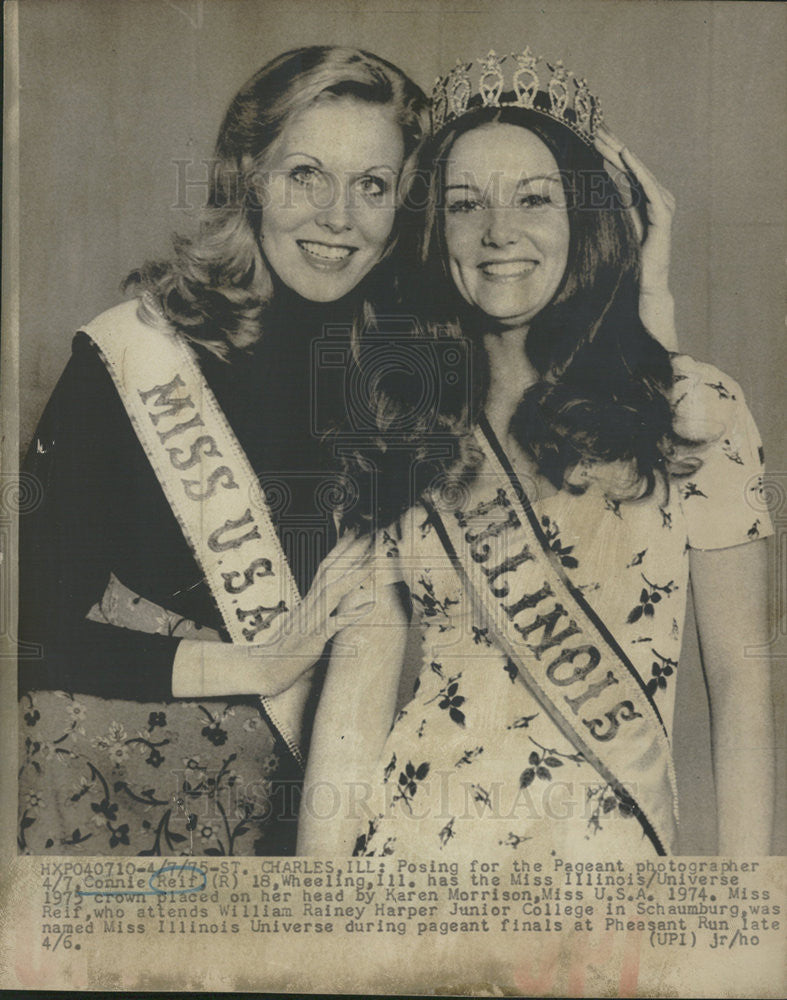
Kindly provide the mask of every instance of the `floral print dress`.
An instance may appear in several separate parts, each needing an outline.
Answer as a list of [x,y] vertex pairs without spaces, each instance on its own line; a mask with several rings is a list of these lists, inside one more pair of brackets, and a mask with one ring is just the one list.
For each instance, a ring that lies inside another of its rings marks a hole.
[[[630,809],[550,719],[518,676],[518,669],[496,646],[476,608],[470,603],[423,507],[417,507],[384,536],[389,554],[398,557],[409,588],[420,632],[422,661],[410,700],[398,712],[379,762],[354,852],[363,855],[439,853],[448,856],[486,856],[518,850],[612,856],[654,851]],[[676,682],[686,606],[690,549],[716,549],[739,545],[773,532],[762,495],[762,450],[758,434],[738,385],[715,368],[685,356],[674,357],[673,406],[676,430],[684,437],[704,444],[683,448],[694,471],[676,476],[644,500],[621,502],[607,498],[601,474],[586,468],[587,490],[579,496],[561,492],[532,501],[552,551],[633,663],[671,736]]]
[[[271,831],[275,829],[272,784],[280,773],[282,750],[253,699],[182,699],[164,703],[121,701],[58,691],[24,693],[19,702],[19,803],[17,838],[19,853],[59,855],[249,855],[273,853]],[[132,593],[113,576],[101,602],[87,616],[145,632],[205,640],[206,632],[194,624]]]

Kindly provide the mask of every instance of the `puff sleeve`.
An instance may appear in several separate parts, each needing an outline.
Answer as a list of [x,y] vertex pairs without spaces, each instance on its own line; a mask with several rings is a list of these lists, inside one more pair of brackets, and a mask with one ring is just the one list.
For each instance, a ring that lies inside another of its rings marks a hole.
[[727,548],[768,536],[774,532],[763,493],[764,455],[761,439],[740,387],[734,380],[712,365],[702,364],[686,356],[678,356],[673,361],[674,377],[673,396],[674,428],[685,442],[678,447],[678,463],[684,466],[672,480],[672,487],[677,490],[685,520],[689,548],[705,550]]

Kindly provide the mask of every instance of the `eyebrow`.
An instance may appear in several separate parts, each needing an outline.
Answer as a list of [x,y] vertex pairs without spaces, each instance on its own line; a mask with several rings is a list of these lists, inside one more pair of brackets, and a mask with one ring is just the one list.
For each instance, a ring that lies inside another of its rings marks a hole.
[[[307,158],[321,168],[325,167],[321,160],[312,154],[302,151],[294,151],[291,153],[286,153],[283,157],[283,161],[295,157]],[[399,172],[388,164],[375,164],[354,173],[358,176],[362,176],[376,170],[386,170],[393,174],[397,174]]]
[[[556,181],[560,179],[551,174],[544,174],[542,175],[534,175],[520,179],[517,183],[517,189],[534,181],[544,180]],[[470,183],[459,183],[446,186],[445,191],[458,190],[471,190],[480,191],[483,189],[476,184]]]
[[295,157],[307,158],[311,160],[321,168],[323,165],[319,158],[311,154],[300,151],[292,151],[294,152],[284,154],[283,159],[286,160]]
[[382,163],[384,164],[375,164],[367,168],[363,171],[361,171],[361,174],[370,173],[373,171],[386,170],[393,174],[400,172],[390,165]]

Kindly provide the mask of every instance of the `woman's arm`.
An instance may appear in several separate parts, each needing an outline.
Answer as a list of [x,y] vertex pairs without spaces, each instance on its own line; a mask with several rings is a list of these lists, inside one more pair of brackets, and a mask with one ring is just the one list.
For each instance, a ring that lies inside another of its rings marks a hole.
[[[100,696],[156,701],[171,698],[171,668],[179,639],[129,630],[85,619],[88,612],[102,597],[114,565],[117,547],[140,551],[148,534],[145,523],[132,525],[125,515],[139,505],[142,490],[129,490],[129,469],[134,467],[134,448],[140,449],[117,394],[97,352],[79,342],[45,409],[23,468],[37,481],[41,502],[20,517],[19,604],[19,636],[24,645],[19,661],[19,690],[63,690]],[[167,556],[157,550],[156,539],[150,543],[153,559]]]
[[374,769],[391,726],[407,638],[408,619],[397,586],[383,583],[377,595],[374,610],[367,621],[344,630],[335,642],[315,721],[306,770],[298,829],[297,853],[307,855],[351,855],[359,831],[368,817],[365,806]]
[[[327,644],[339,631],[373,620],[375,606],[374,595],[364,587],[371,575],[369,539],[348,531],[321,563],[308,592],[300,603],[285,616],[280,617],[270,632],[251,646],[187,639],[181,640],[172,667],[172,696],[197,698],[233,695],[277,695],[288,688],[320,659]],[[352,602],[348,598],[361,594],[360,599]]]
[[[368,570],[362,568],[369,544],[348,534],[323,562],[305,599],[260,645],[246,648],[214,641],[219,635],[210,627],[203,628],[206,640],[188,640],[136,630],[133,616],[128,628],[86,619],[87,613],[101,600],[112,572],[133,589],[185,618],[219,624],[197,567],[102,361],[92,344],[82,336],[44,412],[24,468],[40,485],[41,503],[20,518],[20,637],[37,652],[20,658],[19,690],[65,690],[76,693],[142,701],[165,701],[175,697],[212,697],[278,693],[318,660],[335,631],[362,616],[363,608],[346,617],[332,614],[345,594],[354,592]],[[196,599],[194,581],[206,592]]]
[[594,146],[608,162],[628,180],[634,179],[644,200],[642,204],[632,206],[631,215],[641,242],[639,315],[643,325],[668,351],[675,351],[679,348],[675,322],[674,301],[669,288],[669,275],[672,225],[676,204],[674,196],[662,186],[648,168],[606,128],[601,127]]
[[705,551],[690,551],[692,590],[710,706],[712,757],[716,785],[718,828],[718,853],[725,855],[764,855],[771,851],[775,768],[773,712],[768,644],[767,544],[764,539],[730,548]]

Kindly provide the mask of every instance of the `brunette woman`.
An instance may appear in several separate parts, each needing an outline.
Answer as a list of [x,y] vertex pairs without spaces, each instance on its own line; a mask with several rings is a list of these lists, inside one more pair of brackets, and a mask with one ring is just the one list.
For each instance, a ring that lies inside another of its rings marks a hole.
[[[440,82],[433,99],[434,136],[422,155],[427,187],[418,261],[424,279],[417,308],[432,336],[466,337],[474,347],[473,389],[463,458],[425,492],[422,502],[386,534],[387,553],[401,564],[419,620],[423,656],[410,694],[394,716],[372,718],[347,695],[362,667],[335,657],[320,704],[304,802],[311,801],[336,765],[330,749],[342,745],[343,775],[351,774],[356,788],[331,815],[321,808],[302,813],[299,847],[380,855],[596,854],[608,857],[678,850],[677,803],[671,736],[687,591],[691,582],[709,696],[720,853],[768,853],[772,807],[773,737],[768,663],[745,652],[767,644],[764,536],[773,529],[756,499],[763,467],[760,439],[737,383],[712,365],[667,351],[641,322],[640,246],[629,210],[601,161],[610,144],[588,86],[558,63],[544,63],[529,51],[460,65]],[[401,662],[391,655],[388,685],[392,701],[402,678]]]

